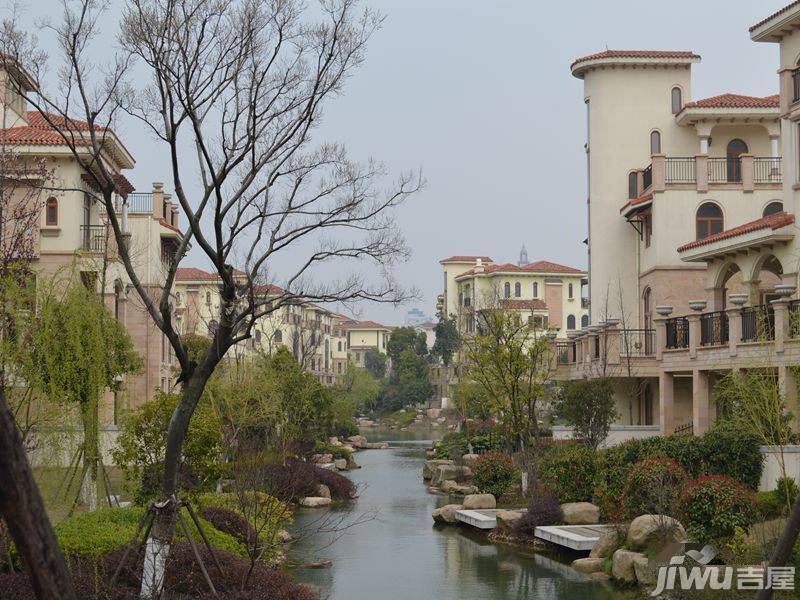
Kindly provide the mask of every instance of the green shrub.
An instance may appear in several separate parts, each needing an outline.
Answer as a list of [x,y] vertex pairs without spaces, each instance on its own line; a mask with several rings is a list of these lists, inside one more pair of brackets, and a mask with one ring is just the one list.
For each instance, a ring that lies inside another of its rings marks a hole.
[[685,470],[673,459],[662,457],[649,457],[638,462],[630,469],[625,489],[625,506],[628,517],[633,518],[645,514],[661,514],[674,515],[688,478]]
[[757,490],[760,482],[763,465],[763,456],[760,451],[761,444],[758,438],[750,432],[740,430],[726,423],[722,422],[711,429],[699,439],[702,447],[702,461],[704,474],[720,474],[729,476],[745,485],[752,490]]
[[785,509],[785,500],[783,500],[777,495],[775,490],[771,491],[756,492],[755,497],[757,513],[760,518],[765,520],[773,518],[779,517]]
[[790,477],[781,477],[776,480],[776,488],[772,493],[776,496],[776,501],[780,503],[784,509],[788,511],[790,506],[795,502],[798,494],[798,487],[796,481]]
[[686,527],[690,537],[701,543],[705,543],[734,535],[737,526],[745,529],[754,522],[757,515],[755,494],[741,483],[728,476],[722,475],[707,475],[699,478],[688,485],[681,498],[679,512],[681,521]]
[[591,447],[578,443],[568,443],[564,444],[554,444],[545,452],[538,465],[538,473],[541,485],[555,495],[560,503],[590,501],[593,497],[596,472],[596,453]]
[[490,451],[480,455],[473,468],[473,484],[477,486],[481,492],[493,494],[497,499],[504,496],[519,478],[519,473],[510,456],[499,452]]

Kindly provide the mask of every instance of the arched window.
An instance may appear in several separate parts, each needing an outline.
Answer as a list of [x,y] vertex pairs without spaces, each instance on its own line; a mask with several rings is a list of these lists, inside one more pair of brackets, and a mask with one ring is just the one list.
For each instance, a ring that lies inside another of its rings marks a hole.
[[207,291],[206,294],[206,304],[211,304],[211,293]]
[[255,342],[260,343],[261,341],[261,331],[259,330],[255,330],[254,334]]
[[671,89],[671,109],[673,114],[676,114],[680,112],[682,108],[682,91],[680,87],[676,86]]
[[634,171],[628,174],[628,195],[629,199],[634,199],[638,197],[638,172]]
[[341,352],[342,350],[342,344],[341,340],[339,340],[337,346],[338,352]]
[[215,320],[211,320],[209,323],[208,327],[209,333],[212,337],[215,336],[218,328],[218,322]]
[[538,282],[534,282],[533,285],[533,296],[534,298],[538,298],[539,296],[539,287]]
[[50,197],[46,202],[46,226],[58,226],[58,201],[55,197]]
[[511,294],[511,291],[510,282],[505,282],[504,287],[504,296],[505,298],[509,298]]
[[176,304],[178,304],[178,306],[181,302],[181,294],[180,292],[176,292]]
[[661,154],[661,135],[659,131],[653,130],[650,135],[650,149],[651,155]]
[[574,297],[574,292],[573,283],[569,283],[568,286],[568,297],[569,299],[573,299]]
[[567,320],[567,329],[570,330],[574,330],[576,327],[576,319],[574,315],[568,315]]
[[652,293],[651,288],[647,287],[643,293],[643,313],[644,329],[652,329],[653,327]]
[[516,282],[514,288],[514,293],[515,297],[520,297],[521,295],[521,284],[520,282]]
[[589,316],[585,314],[581,317],[581,328],[585,328],[589,326]]
[[780,201],[773,201],[768,204],[764,209],[763,214],[764,217],[783,211],[783,203]]
[[727,182],[740,182],[742,179],[741,160],[740,155],[748,153],[748,148],[745,142],[740,139],[732,139],[727,146]]
[[696,227],[697,239],[703,239],[709,236],[723,231],[723,215],[721,209],[715,203],[707,202],[700,206],[697,212],[696,219]]
[[277,329],[274,333],[274,339],[276,343],[281,343],[282,341],[282,331]]

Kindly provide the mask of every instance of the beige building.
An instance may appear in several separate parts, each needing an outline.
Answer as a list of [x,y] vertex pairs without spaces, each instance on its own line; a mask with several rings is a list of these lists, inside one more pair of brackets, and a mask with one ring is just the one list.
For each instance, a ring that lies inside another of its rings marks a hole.
[[348,360],[358,367],[365,367],[365,354],[370,350],[375,350],[386,355],[388,341],[391,334],[391,328],[373,321],[361,321],[351,320],[343,323],[341,327],[345,335]]
[[565,339],[568,332],[577,330],[583,325],[588,325],[588,309],[581,293],[587,276],[586,271],[546,261],[528,262],[524,250],[518,263],[495,264],[491,258],[483,256],[454,256],[440,261],[444,275],[444,291],[439,297],[438,312],[446,317],[456,316],[460,331],[469,333],[474,330],[476,313],[483,309],[499,308],[516,311],[538,329],[556,331],[558,336]]
[[583,81],[588,130],[586,147],[589,178],[589,273],[591,308],[591,326],[571,335],[572,341],[561,343],[561,374],[566,377],[590,376],[604,371],[615,377],[623,424],[656,425],[663,434],[681,431],[703,434],[717,417],[714,385],[719,376],[733,369],[771,368],[785,393],[789,409],[798,415],[797,390],[790,366],[800,364],[800,330],[794,325],[800,309],[797,299],[798,246],[794,213],[800,182],[800,32],[800,3],[795,2],[750,29],[752,40],[780,44],[779,94],[754,97],[725,93],[710,98],[694,99],[691,92],[691,68],[701,57],[686,51],[607,51],[575,60],[571,73]]

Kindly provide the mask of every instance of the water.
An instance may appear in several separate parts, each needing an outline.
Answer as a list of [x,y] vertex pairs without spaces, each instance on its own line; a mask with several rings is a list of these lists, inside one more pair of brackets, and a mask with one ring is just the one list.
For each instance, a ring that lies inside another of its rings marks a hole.
[[[329,517],[357,519],[366,514],[366,522],[336,534],[316,533],[294,545],[290,557],[293,562],[302,563],[330,559],[334,565],[329,569],[296,569],[293,574],[297,579],[320,587],[323,597],[335,600],[401,600],[434,598],[443,600],[514,599],[611,599],[629,595],[609,584],[585,581],[568,566],[570,558],[527,553],[488,543],[484,535],[459,527],[434,526],[431,516],[433,509],[448,502],[446,497],[428,492],[421,479],[425,441],[395,443],[390,450],[373,450],[357,453],[357,461],[364,467],[349,474],[360,487],[360,498],[350,507],[337,511]],[[297,525],[302,527],[320,519],[320,511],[307,510],[296,514]],[[397,439],[397,432],[388,436],[370,435],[370,439]]]

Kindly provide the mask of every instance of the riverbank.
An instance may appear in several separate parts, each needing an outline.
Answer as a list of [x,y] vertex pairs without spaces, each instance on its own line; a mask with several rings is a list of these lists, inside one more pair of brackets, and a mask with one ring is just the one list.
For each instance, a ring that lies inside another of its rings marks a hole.
[[[447,600],[543,598],[603,600],[622,597],[639,598],[605,583],[593,583],[569,567],[570,557],[556,554],[539,554],[516,548],[492,544],[485,535],[459,527],[443,528],[433,524],[430,515],[434,509],[448,503],[447,496],[429,492],[421,480],[426,448],[431,445],[431,436],[418,431],[403,432],[365,429],[364,433],[371,442],[390,440],[389,450],[360,452],[357,458],[363,469],[346,473],[359,488],[359,498],[349,506],[326,509],[333,518],[349,521],[368,515],[366,522],[337,533],[318,533],[296,542],[288,552],[292,564],[304,564],[332,560],[332,567],[327,569],[294,569],[293,576],[298,581],[311,584],[320,589],[324,598],[353,600],[432,598]],[[320,510],[297,509],[294,528],[307,526],[320,516]]]

